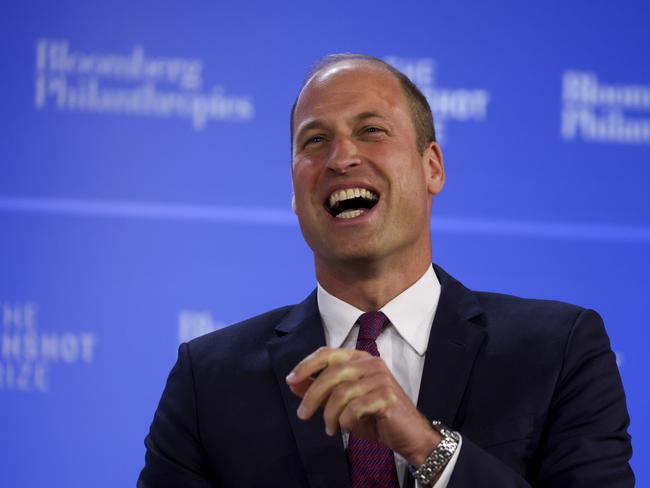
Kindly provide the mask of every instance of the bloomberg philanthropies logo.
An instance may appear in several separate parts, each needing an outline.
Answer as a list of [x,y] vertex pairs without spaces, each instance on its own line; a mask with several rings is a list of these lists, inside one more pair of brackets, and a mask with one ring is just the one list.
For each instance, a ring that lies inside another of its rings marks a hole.
[[51,386],[50,376],[53,365],[91,364],[94,359],[97,337],[94,332],[62,331],[53,332],[39,330],[40,323],[39,307],[37,303],[32,301],[18,302],[0,302],[0,319],[2,327],[0,334],[0,391],[35,392],[47,392]]
[[221,86],[217,85],[207,92],[201,91],[203,83],[203,63],[200,59],[153,56],[145,52],[142,46],[136,45],[127,53],[109,53],[89,52],[71,48],[69,42],[65,40],[39,39],[36,44],[35,107],[40,110],[51,107],[59,111],[167,118],[177,117],[190,119],[194,130],[202,130],[210,120],[230,121],[250,121],[254,116],[254,105],[251,97],[228,95]]
[[194,310],[184,309],[179,312],[178,317],[178,343],[187,342],[195,338],[221,328],[226,325],[215,321],[211,312],[206,310]]
[[561,137],[566,141],[581,140],[587,142],[631,144],[629,145],[650,144],[650,85],[611,83],[603,83],[594,72],[586,71],[577,71],[572,70],[563,72],[562,87]]
[[490,94],[487,90],[474,88],[445,88],[437,85],[437,66],[435,60],[428,58],[405,58],[392,56],[384,58],[385,61],[401,71],[420,89],[427,99],[433,112],[437,139],[441,142],[448,141],[448,121],[469,122],[481,122],[486,119],[488,103],[490,99]]

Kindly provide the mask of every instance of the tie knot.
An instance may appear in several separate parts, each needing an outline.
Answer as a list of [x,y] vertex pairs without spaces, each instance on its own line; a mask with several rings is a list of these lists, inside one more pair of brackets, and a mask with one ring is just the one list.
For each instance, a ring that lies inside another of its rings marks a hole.
[[388,319],[384,313],[379,311],[373,312],[366,312],[359,317],[358,322],[360,327],[358,337],[358,341],[375,341],[383,329],[388,324]]

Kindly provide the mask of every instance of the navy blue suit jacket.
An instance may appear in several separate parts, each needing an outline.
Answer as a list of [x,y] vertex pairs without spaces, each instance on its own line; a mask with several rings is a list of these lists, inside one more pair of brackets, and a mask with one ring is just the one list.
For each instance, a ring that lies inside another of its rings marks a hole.
[[[628,463],[632,448],[626,429],[629,421],[623,387],[602,321],[595,312],[564,303],[523,299],[499,294],[470,291],[438,267],[434,268],[443,288],[428,344],[418,403],[419,410],[430,419],[439,419],[463,434],[463,444],[449,487],[633,487],[634,478]],[[347,466],[341,436],[327,437],[321,414],[304,423],[295,416],[299,401],[286,386],[285,377],[298,362],[326,342],[314,292],[302,304],[280,308],[181,345],[177,363],[172,370],[146,440],[146,461],[138,482],[138,487],[349,487]]]

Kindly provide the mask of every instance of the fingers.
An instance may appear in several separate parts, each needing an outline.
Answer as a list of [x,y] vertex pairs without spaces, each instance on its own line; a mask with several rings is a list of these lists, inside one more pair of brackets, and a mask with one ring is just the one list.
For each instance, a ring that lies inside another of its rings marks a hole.
[[[287,377],[287,382],[294,393],[303,398],[297,412],[299,418],[306,420],[313,416],[320,406],[325,406],[324,417],[327,433],[333,435],[338,429],[339,423],[338,418],[349,402],[377,388],[390,385],[392,378],[383,361],[379,358],[362,351],[321,348],[306,358],[297,365],[292,374]],[[319,374],[315,379],[314,374]]]
[[300,406],[298,410],[298,416],[303,420],[311,417],[320,406],[325,406],[328,402],[333,390],[339,385],[348,383],[353,384],[359,379],[376,371],[382,370],[384,365],[382,360],[368,355],[368,357],[362,357],[339,364],[335,364],[326,368],[306,391],[304,395]]
[[306,392],[311,386],[315,380],[315,378],[310,377],[305,380],[299,383],[294,384],[287,382],[290,389],[296,396],[303,397]]
[[358,398],[362,397],[370,392],[386,385],[386,377],[381,374],[372,374],[372,375],[361,378],[353,382],[347,382],[339,384],[334,388],[326,403],[323,416],[326,427],[326,431],[328,435],[334,435],[338,430],[340,423],[339,419],[344,409],[353,401]]
[[377,414],[389,408],[389,407],[398,400],[395,394],[387,388],[379,388],[354,399],[345,405],[338,419],[338,423],[343,430],[350,432],[356,431],[359,424],[365,417]]
[[361,357],[371,357],[368,353],[351,349],[336,349],[321,347],[301,361],[286,378],[287,383],[293,393],[301,397],[307,392],[318,375],[320,373],[328,367],[339,364]]
[[291,385],[297,384],[316,374],[329,366],[342,363],[366,353],[353,349],[337,349],[321,347],[301,361],[286,378],[287,382]]
[[382,443],[411,462],[429,454],[440,438],[430,433],[434,432],[390,372],[382,359],[363,351],[343,349],[320,348],[300,362],[286,378],[291,391],[302,398],[298,411],[298,417],[304,420],[311,418],[320,406],[324,407],[323,416],[327,433],[334,436],[339,428],[373,441]]

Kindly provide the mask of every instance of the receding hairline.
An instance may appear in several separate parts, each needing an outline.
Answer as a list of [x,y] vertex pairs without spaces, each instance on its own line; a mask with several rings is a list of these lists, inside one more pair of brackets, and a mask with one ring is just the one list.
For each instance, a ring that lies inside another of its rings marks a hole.
[[[396,68],[381,59],[369,55],[349,53],[327,55],[316,62],[305,78],[291,108],[290,121],[290,144],[293,149],[294,125],[295,112],[301,97],[307,87],[322,71],[339,64],[349,63],[351,69],[360,68],[364,65],[388,73],[397,83],[411,115],[411,121],[416,132],[416,144],[421,153],[424,149],[424,145],[430,142],[436,142],[435,127],[430,107],[426,98],[413,82],[403,73]],[[422,126],[430,126],[430,131],[428,127],[424,130]],[[429,118],[428,124],[424,119]],[[426,111],[426,115],[422,114]]]
[[[343,60],[337,63],[333,63],[318,70],[308,77],[305,82],[293,105],[291,115],[292,134],[296,135],[299,128],[295,126],[295,116],[302,96],[305,91],[315,79],[317,77],[323,74],[326,69],[334,67],[337,64],[343,64],[348,60]],[[386,72],[388,76],[387,79],[391,79],[395,81],[396,87],[401,94],[404,102],[408,110],[408,100],[397,78],[388,70],[383,68],[382,66],[377,66],[377,63],[364,63],[379,73]],[[385,116],[380,113],[371,111],[365,111],[356,115],[355,118],[362,119],[373,117],[385,118]],[[361,68],[361,66],[350,66],[349,71]]]
[[[295,115],[296,109],[303,93],[314,79],[325,71],[338,65],[346,64],[350,65],[349,69],[352,70],[360,68],[364,66],[370,67],[379,71],[387,73],[390,77],[396,81],[402,95],[406,98],[404,91],[401,86],[400,81],[396,74],[392,72],[389,65],[380,59],[364,55],[332,55],[333,60],[328,56],[316,64],[310,71],[305,79],[297,96],[293,104],[291,112],[291,124],[293,129]],[[339,59],[335,56],[346,56]]]

